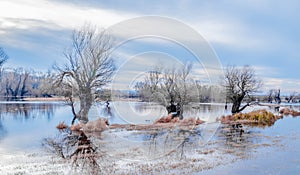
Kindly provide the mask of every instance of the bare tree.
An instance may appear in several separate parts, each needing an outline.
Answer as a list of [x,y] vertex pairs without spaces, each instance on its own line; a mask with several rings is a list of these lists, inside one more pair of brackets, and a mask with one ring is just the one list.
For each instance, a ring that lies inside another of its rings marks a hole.
[[189,104],[191,101],[191,93],[193,90],[191,84],[192,86],[192,82],[189,81],[189,75],[192,68],[192,64],[188,63],[187,64],[182,67],[182,68],[178,70],[175,83],[175,87],[174,89],[177,100],[177,108],[181,109],[180,110],[179,118],[182,119],[184,110],[183,106]]
[[275,90],[274,89],[270,89],[267,94],[267,101],[270,103],[272,103],[273,99],[273,94],[274,96]]
[[25,70],[21,67],[17,68],[15,68],[10,71],[5,72],[6,78],[4,83],[5,85],[6,91],[5,95],[8,97],[12,97],[14,99],[18,98],[16,97],[21,97],[21,98],[27,94],[28,92],[28,81],[29,75],[30,77],[29,71]]
[[175,69],[176,68],[168,69],[160,67],[155,67],[154,70],[150,71],[143,82],[138,82],[135,87],[143,97],[148,100],[157,102],[166,107],[167,111],[169,102],[173,102],[171,103],[177,102],[177,106],[180,110],[180,118],[182,118],[183,110],[183,106],[191,102],[191,95],[192,89],[194,85],[190,79],[189,76],[192,68],[192,64],[188,63],[182,67]]
[[[58,72],[57,76],[57,80],[55,84],[60,86],[66,88],[66,96],[69,100],[71,105],[74,110],[74,120],[76,118],[84,122],[88,122],[88,113],[91,107],[95,100],[95,94],[98,89],[110,82],[112,76],[115,69],[113,61],[110,55],[112,47],[112,39],[110,35],[104,30],[97,32],[95,28],[88,25],[86,25],[80,29],[73,32],[72,38],[72,42],[71,47],[64,52],[67,62],[63,68],[57,65],[53,68]],[[74,103],[74,97],[78,97],[80,104],[80,110],[75,112]]]
[[279,88],[278,90],[274,90],[274,98],[276,103],[280,104],[281,102],[281,92]]
[[288,103],[293,102],[294,99],[296,98],[297,94],[296,92],[292,92],[285,98]]
[[51,97],[51,94],[55,94],[56,93],[51,86],[52,82],[54,82],[50,79],[54,77],[50,75],[50,73],[39,72],[32,70],[34,69],[27,70],[21,67],[17,68],[5,68],[2,72],[3,80],[0,81],[0,85],[3,89],[0,89],[0,94],[3,96],[7,97],[7,99],[21,97],[21,98],[25,96],[32,97]]
[[[2,82],[2,78],[3,68],[3,64],[7,61],[9,57],[8,56],[0,46],[0,82]],[[0,87],[0,91],[2,88],[3,87]]]
[[7,61],[9,57],[8,56],[2,48],[0,46],[0,66],[1,66]]
[[249,66],[245,66],[241,68],[238,68],[234,66],[228,66],[225,72],[225,83],[227,99],[228,99],[233,103],[231,112],[234,114],[240,112],[250,105],[248,101],[244,106],[240,107],[245,97],[250,97],[250,95],[258,91],[258,90],[261,86],[261,82],[255,75],[255,73],[253,69]]

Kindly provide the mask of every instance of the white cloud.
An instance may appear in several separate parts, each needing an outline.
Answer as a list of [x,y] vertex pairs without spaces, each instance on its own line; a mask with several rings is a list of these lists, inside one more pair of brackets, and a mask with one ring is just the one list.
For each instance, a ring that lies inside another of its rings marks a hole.
[[197,31],[199,31],[208,42],[213,43],[221,44],[222,46],[226,46],[233,49],[246,49],[255,50],[264,48],[265,45],[267,45],[266,41],[258,35],[253,35],[252,31],[249,31],[249,26],[241,21],[232,19],[224,18],[209,18],[201,20],[198,22],[191,21],[191,25],[195,27]]
[[119,65],[112,83],[114,89],[128,89],[128,87],[132,87],[132,83],[142,80],[144,77],[145,73],[152,70],[156,67],[159,66],[163,66],[161,67],[169,69],[168,68],[172,69],[173,68],[183,64],[178,59],[166,53],[152,51],[154,52],[146,52],[140,53],[136,55],[130,55],[126,53],[121,54],[126,57],[126,59],[122,61],[122,65]]
[[[100,27],[107,27],[127,19],[138,16],[138,14],[131,13],[122,11],[122,15],[115,11],[98,8],[88,7],[90,8],[85,8],[67,3],[67,4],[57,1],[37,0],[16,0],[12,1],[8,0],[2,0],[0,3],[0,21],[1,25],[0,30],[0,35],[2,35],[9,31],[4,29],[29,29],[33,27],[40,27],[41,25],[53,30],[57,30],[59,27],[69,29],[73,29],[80,26],[86,22],[91,22],[92,24],[101,25]],[[247,48],[245,49],[253,48],[257,49],[262,47],[265,44],[263,39],[257,37],[249,34],[247,27],[240,21],[224,18],[209,18],[201,20],[202,22],[190,21],[191,27],[197,30],[210,42],[229,46],[233,48]],[[182,28],[172,28],[176,34],[176,40],[181,41],[187,41],[191,42],[196,38],[190,33],[183,33],[180,29]],[[138,29],[131,28],[127,30],[147,31],[147,28],[143,28],[143,24],[140,24]],[[164,30],[160,26],[156,26],[161,30]],[[167,32],[170,32],[170,28],[166,28]]]
[[[274,1],[247,1],[230,3],[232,7],[219,11],[224,4],[213,3],[213,8],[207,10],[203,7],[189,6],[183,0],[180,8],[170,9],[167,10],[163,8],[152,13],[154,14],[165,15],[177,17],[179,20],[186,19],[183,23],[190,25],[190,29],[195,29],[210,43],[220,45],[226,56],[235,56],[233,52],[246,53],[253,53],[254,57],[261,50],[277,56],[278,50],[290,47],[296,49],[290,49],[285,51],[286,57],[292,54],[297,55],[297,33],[290,36],[275,27],[283,22],[297,19],[296,10],[298,2],[285,3],[277,1],[273,10]],[[50,53],[52,48],[62,47],[59,42],[67,42],[66,38],[62,38],[58,33],[62,31],[68,31],[80,26],[86,22],[90,22],[101,27],[108,27],[118,23],[124,20],[143,15],[141,10],[128,11],[124,10],[116,11],[92,6],[84,7],[62,1],[40,0],[0,0],[0,37],[3,42],[8,45],[12,45],[17,48],[24,48],[33,53],[41,52],[39,45],[48,39],[57,31],[58,36],[53,36],[60,38],[60,41],[51,43],[45,47]],[[270,77],[279,77],[279,72],[276,68],[266,67],[255,67],[259,76],[264,77],[266,87],[282,87],[286,89],[294,89],[299,86],[298,81],[291,79],[269,78]],[[171,27],[162,28],[158,25],[152,28],[159,29],[161,33],[174,32],[172,36],[176,36],[175,40],[187,42],[192,47],[198,49],[198,45],[193,34],[184,32],[183,28]],[[132,65],[132,69],[138,69],[133,66],[139,67],[148,66],[152,64],[150,59],[141,59]],[[246,16],[250,13],[256,13],[256,17],[262,16],[269,20],[267,24],[263,24],[264,20],[249,20]],[[138,32],[143,32],[151,29],[142,23],[136,28],[127,28],[130,34],[134,29]],[[186,16],[181,13],[173,13],[179,10],[190,10],[185,8],[191,8],[192,12],[187,14]],[[121,62],[128,59],[133,56],[125,53],[121,53],[119,58],[124,58]],[[205,70],[195,67],[194,74],[204,75]],[[167,41],[159,40],[144,40],[141,42],[157,42],[164,45]],[[212,67],[206,67],[209,73],[219,75],[219,70],[214,72]],[[229,11],[234,8],[241,8],[241,10],[245,10],[245,14],[241,14],[240,10]],[[42,42],[29,39],[33,36]],[[282,21],[277,21],[278,17],[286,19]],[[146,4],[141,3],[141,6],[146,6]],[[271,49],[276,52],[271,53]],[[263,63],[253,63],[259,65]],[[50,32],[44,32],[48,29]],[[286,30],[290,26],[286,26]]]
[[281,89],[281,91],[283,94],[287,94],[291,92],[299,92],[300,82],[300,80],[298,79],[280,78],[274,78],[264,77],[262,78],[263,82],[263,91],[268,91],[270,89]]
[[296,79],[286,78],[280,77],[280,73],[278,69],[279,68],[274,67],[262,66],[252,66],[256,74],[257,78],[261,80],[263,85],[261,89],[262,91],[266,92],[271,89],[281,89],[283,93],[287,93],[295,91],[298,91],[300,86],[300,80]]
[[[101,24],[101,27],[106,27],[113,24],[134,16],[134,15],[126,13],[119,14],[113,11],[102,9],[92,8],[81,8],[83,7],[62,3],[62,2],[42,0],[37,1],[35,0],[2,0],[0,3],[0,18],[13,19],[25,19],[38,20],[53,24],[64,28],[72,29],[81,25],[86,22],[90,22],[94,24]],[[6,21],[5,23],[7,27],[24,28],[30,28],[33,26],[29,25],[20,24],[13,21]]]

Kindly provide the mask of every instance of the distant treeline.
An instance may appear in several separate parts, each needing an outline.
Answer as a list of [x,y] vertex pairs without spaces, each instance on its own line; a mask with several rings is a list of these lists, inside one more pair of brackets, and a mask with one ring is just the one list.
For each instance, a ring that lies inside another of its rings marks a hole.
[[[16,99],[26,97],[43,97],[64,96],[64,88],[56,88],[53,86],[54,78],[54,73],[50,71],[44,72],[39,72],[32,69],[28,70],[21,67],[17,68],[3,68],[1,72],[0,83],[0,98],[11,99]],[[189,95],[189,101],[198,102],[225,102],[226,100],[222,94],[225,93],[218,86],[202,85],[195,83],[189,84],[189,91],[187,91]],[[100,99],[106,100],[111,98],[112,95],[119,97],[126,98],[138,98],[143,101],[151,101],[150,98],[153,98],[153,93],[148,89],[152,89],[147,86],[147,82],[138,82],[135,86],[135,90],[131,91],[113,91],[113,92],[109,89],[102,89],[97,91],[97,94]],[[291,92],[290,94],[281,95],[279,89],[271,89],[264,95],[255,95],[247,98],[246,100],[251,101],[257,100],[261,102],[269,102],[273,103],[284,102],[300,102],[300,97],[299,93],[295,92]],[[157,85],[157,91],[163,94],[163,88]]]
[[2,74],[0,84],[0,93],[1,97],[11,98],[28,97],[28,96],[33,97],[49,97],[54,94],[55,94],[53,90],[51,90],[51,76],[52,76],[50,71],[46,73],[34,71],[35,70],[27,70],[23,68],[19,67],[21,68],[5,68],[2,70]]
[[[21,67],[17,68],[3,68],[1,72],[0,83],[0,99],[3,100],[3,99],[10,100],[18,99],[26,97],[43,97],[64,96],[65,92],[64,88],[58,88],[54,85],[55,77],[55,73],[51,71],[43,72],[39,72],[32,69],[28,70]],[[110,90],[106,89],[102,89],[97,91],[98,96],[105,100],[111,98],[111,94]]]

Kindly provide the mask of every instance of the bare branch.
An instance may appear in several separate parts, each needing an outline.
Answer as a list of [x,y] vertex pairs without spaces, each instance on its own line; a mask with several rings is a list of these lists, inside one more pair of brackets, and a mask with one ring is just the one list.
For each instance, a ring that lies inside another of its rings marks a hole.
[[236,113],[241,111],[245,109],[245,108],[250,105],[247,104],[241,108],[240,109],[241,103],[245,97],[258,91],[262,84],[260,80],[256,78],[254,70],[249,66],[248,67],[247,65],[242,68],[238,68],[234,66],[228,66],[225,72],[225,82],[227,98],[233,103],[232,109],[232,113]]
[[[65,91],[72,91],[67,93],[69,95],[75,95],[79,97],[80,103],[80,109],[78,113],[73,112],[74,116],[78,117],[83,120],[88,121],[88,112],[95,100],[95,91],[110,82],[115,69],[113,60],[110,56],[111,51],[112,47],[112,40],[108,33],[104,30],[97,32],[95,27],[93,27],[90,25],[86,25],[78,30],[74,30],[72,37],[72,43],[70,48],[65,50],[64,54],[68,62],[63,66],[65,67],[56,66],[55,69],[57,72],[57,77],[55,83],[58,86],[63,86],[69,89]],[[72,100],[70,96],[67,97]]]

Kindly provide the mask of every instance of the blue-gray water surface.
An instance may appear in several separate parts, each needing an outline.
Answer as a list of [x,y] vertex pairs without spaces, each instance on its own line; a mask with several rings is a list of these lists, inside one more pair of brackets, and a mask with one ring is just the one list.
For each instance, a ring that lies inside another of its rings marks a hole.
[[223,174],[232,174],[255,175],[259,174],[278,175],[294,175],[299,174],[300,170],[300,126],[300,118],[294,118],[289,116],[277,121],[273,126],[262,129],[263,128],[253,128],[253,131],[259,132],[267,137],[264,141],[272,140],[278,143],[271,146],[259,147],[253,154],[252,152],[250,158],[240,160],[235,162],[231,164],[225,164],[203,172],[194,174],[208,175]]
[[[0,101],[0,148],[9,150],[20,149],[20,150],[37,148],[41,148],[41,142],[44,138],[51,137],[58,132],[56,128],[59,122],[63,122],[69,126],[73,117],[70,107],[62,102],[53,102],[9,101]],[[129,124],[127,123],[136,124],[150,124],[162,116],[166,116],[166,109],[159,105],[140,102],[127,102],[122,101],[118,102],[110,102],[110,109],[108,111],[104,102],[95,104],[90,111],[89,115],[89,119],[94,120],[100,117],[108,119],[110,124]],[[203,104],[200,109],[191,109],[190,111],[186,111],[185,116],[190,117],[201,116],[204,120],[208,120],[211,116],[222,115],[218,113],[224,106],[216,105]]]
[[[51,137],[58,133],[56,127],[59,122],[63,122],[70,124],[72,117],[70,107],[61,102],[0,102],[0,150],[6,150],[12,153],[17,150],[35,150],[41,148],[41,142],[44,138]],[[257,174],[298,174],[300,171],[300,140],[300,118],[287,117],[277,121],[274,126],[263,128],[250,128],[251,132],[259,133],[266,136],[266,140],[270,139],[273,140],[279,139],[278,143],[271,146],[262,147],[258,147],[255,152],[251,152],[251,156],[237,161],[233,163],[229,163],[218,166],[210,170],[206,170],[195,174],[203,174],[207,175],[216,174],[244,174],[248,175]],[[122,124],[127,123],[151,123],[159,117],[166,115],[164,107],[154,104],[150,104],[138,102],[115,102],[110,104],[110,110],[107,110],[104,103],[100,103],[94,106],[90,112],[90,119],[92,120],[101,117],[107,118],[111,124],[116,123]],[[185,116],[199,117],[207,121],[216,119],[210,116],[220,116],[224,114],[222,105],[201,104],[199,108],[195,109],[186,110]],[[259,140],[256,142],[264,142],[264,140]],[[217,136],[212,139],[219,139]]]

